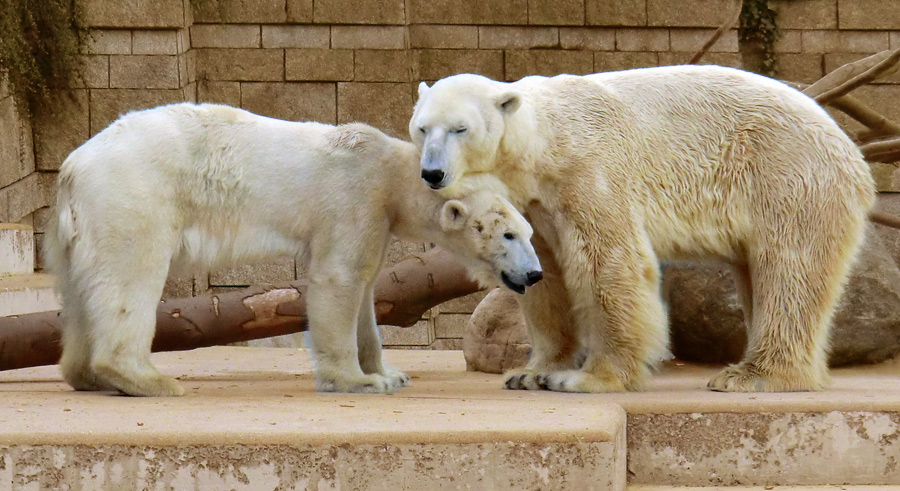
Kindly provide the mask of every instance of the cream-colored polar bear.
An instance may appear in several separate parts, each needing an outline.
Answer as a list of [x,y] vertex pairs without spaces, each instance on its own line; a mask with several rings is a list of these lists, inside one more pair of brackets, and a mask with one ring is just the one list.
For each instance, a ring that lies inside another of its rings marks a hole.
[[[723,67],[677,66],[580,76],[530,77],[507,84],[468,74],[441,79],[430,89],[423,83],[410,128],[414,143],[422,149],[422,178],[449,197],[465,189],[486,187],[504,191],[531,222],[546,279],[526,294],[522,301],[534,349],[526,369],[507,375],[507,388],[594,392],[641,388],[652,365],[667,353],[667,315],[658,293],[658,260],[706,258],[734,263],[749,331],[748,347],[743,362],[725,369],[708,384],[711,389],[729,391],[784,391],[821,389],[827,380],[826,353],[831,316],[864,233],[867,212],[874,201],[873,179],[856,146],[814,101],[778,81]],[[580,370],[573,354],[586,346],[589,355]]]
[[55,223],[45,238],[51,269],[59,274],[64,307],[62,371],[67,382],[79,390],[116,389],[130,395],[169,396],[184,393],[175,380],[159,373],[149,359],[155,329],[156,309],[169,268],[207,268],[290,253],[309,262],[309,287],[306,298],[318,390],[389,393],[409,383],[406,374],[383,364],[373,305],[373,286],[392,233],[412,240],[433,240],[457,255],[479,282],[503,283],[520,292],[540,278],[540,266],[530,242],[531,227],[504,198],[489,192],[476,192],[457,200],[443,200],[419,181],[419,153],[412,144],[391,138],[361,123],[338,126],[275,120],[226,106],[178,104],[127,114],[72,153],[61,166]]

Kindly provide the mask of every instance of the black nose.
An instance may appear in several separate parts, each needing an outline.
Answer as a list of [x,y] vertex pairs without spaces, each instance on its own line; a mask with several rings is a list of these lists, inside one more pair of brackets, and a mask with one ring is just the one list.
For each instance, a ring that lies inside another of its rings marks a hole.
[[421,177],[429,184],[433,186],[438,185],[444,178],[444,172],[439,169],[434,170],[422,170]]
[[542,271],[531,271],[526,274],[526,280],[527,286],[531,286],[540,281],[543,277]]

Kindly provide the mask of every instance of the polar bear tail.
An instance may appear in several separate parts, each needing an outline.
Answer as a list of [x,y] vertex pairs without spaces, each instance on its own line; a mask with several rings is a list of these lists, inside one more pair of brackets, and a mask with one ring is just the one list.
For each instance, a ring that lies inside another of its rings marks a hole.
[[48,270],[59,278],[59,288],[63,288],[69,273],[69,252],[77,235],[75,224],[76,220],[74,211],[71,206],[70,191],[70,176],[60,173],[56,207],[50,221],[44,244],[44,259]]

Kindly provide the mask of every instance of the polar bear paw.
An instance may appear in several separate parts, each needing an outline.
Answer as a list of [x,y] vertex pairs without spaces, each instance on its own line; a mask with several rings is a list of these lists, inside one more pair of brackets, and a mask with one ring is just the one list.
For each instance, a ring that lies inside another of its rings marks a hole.
[[394,367],[385,365],[382,375],[386,378],[390,380],[393,385],[398,388],[406,387],[410,385],[410,380],[409,376],[402,371]]
[[392,377],[379,374],[370,374],[359,377],[322,380],[317,380],[316,386],[316,390],[320,392],[368,393],[373,394],[392,394],[402,387],[402,377]]
[[504,388],[511,390],[540,390],[541,388],[535,379],[539,376],[537,371],[526,369],[521,369],[519,370],[513,370],[506,373],[506,379],[504,383]]
[[529,370],[518,370],[509,374],[505,384],[506,388],[516,390],[545,390],[561,392],[584,393],[597,393],[623,391],[624,387],[618,380],[612,379],[608,380],[580,370],[562,370],[543,373]]
[[707,386],[710,390],[724,392],[774,392],[807,391],[821,390],[826,384],[827,375],[814,376],[809,373],[798,370],[779,375],[764,374],[762,370],[749,363],[741,363],[727,367],[710,380]]

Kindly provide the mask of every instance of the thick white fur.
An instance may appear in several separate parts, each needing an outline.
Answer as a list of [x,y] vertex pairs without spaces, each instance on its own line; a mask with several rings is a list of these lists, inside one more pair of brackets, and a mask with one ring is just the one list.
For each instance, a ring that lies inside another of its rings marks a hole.
[[156,309],[169,269],[210,268],[290,253],[310,263],[307,309],[314,348],[318,391],[391,392],[408,383],[408,376],[383,364],[373,305],[373,285],[392,233],[412,240],[433,240],[457,255],[479,281],[496,284],[501,271],[521,282],[527,272],[541,269],[530,243],[531,227],[503,197],[482,191],[449,201],[428,190],[418,177],[418,151],[412,144],[391,138],[361,123],[341,126],[275,120],[226,106],[178,104],[127,114],[73,152],[61,167],[55,220],[45,239],[49,267],[59,275],[64,307],[62,371],[67,382],[79,390],[116,389],[129,395],[170,396],[184,393],[175,379],[160,374],[148,359],[155,330]]
[[[522,301],[535,350],[527,368],[508,375],[506,387],[571,391],[610,391],[641,388],[650,367],[667,353],[668,338],[666,312],[659,296],[658,261],[704,258],[733,263],[748,325],[749,343],[744,361],[721,372],[708,385],[716,391],[784,391],[821,389],[827,381],[826,351],[832,314],[864,234],[867,212],[875,200],[871,173],[854,144],[813,100],[779,82],[735,69],[707,66],[676,66],[579,76],[531,77],[504,84],[474,75],[460,75],[441,80],[430,88],[423,84],[410,128],[413,142],[423,149],[422,169],[444,171],[444,197],[484,187],[506,193],[532,223],[545,280],[528,291]],[[584,346],[589,356],[579,369],[575,355]]]

